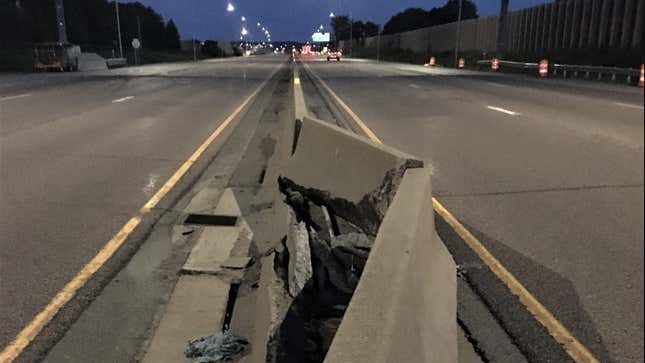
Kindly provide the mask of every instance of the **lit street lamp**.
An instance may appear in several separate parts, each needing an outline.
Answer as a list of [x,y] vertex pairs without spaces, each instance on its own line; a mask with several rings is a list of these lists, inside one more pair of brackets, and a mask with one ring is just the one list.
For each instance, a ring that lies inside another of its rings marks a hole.
[[330,18],[334,18],[335,16],[334,12],[331,12],[329,16]]
[[242,16],[241,19],[242,22],[246,22],[246,17],[244,16]]
[[235,10],[235,8],[232,3],[229,2],[227,6],[227,12],[234,12]]

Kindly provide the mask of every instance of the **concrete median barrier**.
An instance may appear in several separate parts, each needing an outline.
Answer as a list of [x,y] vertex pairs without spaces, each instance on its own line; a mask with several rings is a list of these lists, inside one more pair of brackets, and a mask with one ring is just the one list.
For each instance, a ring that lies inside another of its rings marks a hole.
[[304,116],[296,141],[295,151],[286,163],[283,174],[283,178],[315,195],[320,203],[332,206],[335,213],[365,229],[368,234],[375,235],[380,221],[383,217],[404,171],[409,168],[418,168],[423,166],[423,162],[396,149],[376,143],[332,124]]
[[271,266],[263,269],[259,285],[258,311],[266,311],[266,304],[277,304],[267,322],[256,325],[256,333],[268,340],[260,354],[267,362],[307,360],[332,363],[357,362],[457,362],[456,287],[456,268],[451,256],[436,234],[434,227],[430,173],[418,159],[393,148],[376,143],[330,123],[307,116],[305,112],[299,112],[299,120],[286,122],[281,133],[280,150],[276,153],[280,193],[276,194],[275,209],[286,211],[274,222],[289,225],[282,243],[267,258]]
[[325,363],[362,362],[457,362],[456,290],[456,268],[451,255],[435,233],[431,191],[430,172],[425,169],[414,169],[407,171],[384,218],[355,292],[326,357]]

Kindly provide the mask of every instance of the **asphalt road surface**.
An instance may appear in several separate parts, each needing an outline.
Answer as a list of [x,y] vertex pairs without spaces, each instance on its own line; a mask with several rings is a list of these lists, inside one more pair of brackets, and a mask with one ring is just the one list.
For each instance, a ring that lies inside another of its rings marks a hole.
[[[643,91],[636,88],[588,82],[549,80],[393,64],[345,60],[341,62],[308,61],[306,65],[326,82],[385,143],[422,158],[434,170],[434,195],[585,345],[602,361],[643,362]],[[171,64],[78,74],[0,75],[0,345],[4,347],[99,250],[238,104],[275,70],[282,60],[271,56],[208,62]]]
[[0,346],[4,347],[99,250],[119,230],[232,111],[279,66],[283,59],[269,57],[261,59],[237,59],[173,64],[73,74],[0,75]]
[[340,63],[311,60],[306,63],[375,133],[383,142],[422,158],[434,170],[433,193],[568,329],[602,361],[643,362],[643,89],[617,85],[561,80],[541,80],[533,78],[349,60]]

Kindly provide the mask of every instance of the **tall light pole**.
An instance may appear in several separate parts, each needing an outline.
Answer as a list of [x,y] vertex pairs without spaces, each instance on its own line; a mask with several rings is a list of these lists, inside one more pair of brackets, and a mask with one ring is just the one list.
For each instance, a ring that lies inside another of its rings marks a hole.
[[64,7],[63,0],[57,0],[55,1],[57,21],[58,39],[59,43],[66,43],[68,42],[66,30],[66,25],[64,13]]
[[350,46],[350,50],[349,52],[351,58],[353,51],[353,18],[351,10],[350,13],[350,40],[349,38]]
[[120,23],[119,10],[118,1],[115,1],[116,18],[117,22],[118,35],[118,39],[120,51],[120,58],[123,58],[123,51],[122,40]]
[[378,25],[377,28],[377,62],[380,62],[380,44],[381,32],[380,25]]
[[455,46],[454,63],[455,67],[457,67],[460,48],[461,34],[461,28],[462,12],[463,0],[459,0],[458,20],[457,21],[456,42]]

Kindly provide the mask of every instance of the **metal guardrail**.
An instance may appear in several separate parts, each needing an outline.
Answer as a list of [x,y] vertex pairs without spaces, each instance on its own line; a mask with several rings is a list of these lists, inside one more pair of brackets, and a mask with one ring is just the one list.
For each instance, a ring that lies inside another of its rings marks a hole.
[[[596,66],[557,64],[549,64],[549,71],[552,75],[556,76],[561,74],[565,78],[570,76],[576,78],[582,75],[585,79],[591,79],[594,74],[596,79],[601,80],[608,76],[612,81],[616,81],[618,77],[625,77],[627,83],[631,85],[633,78],[638,79],[641,69]],[[499,60],[500,69],[504,68],[528,70],[536,70],[540,67],[538,63],[530,63]],[[476,62],[480,66],[490,66],[493,60],[481,60]]]

